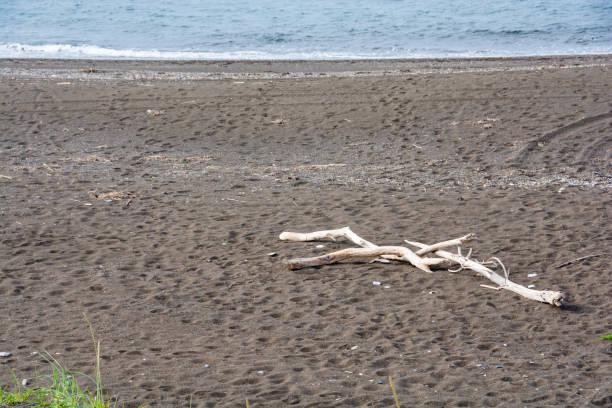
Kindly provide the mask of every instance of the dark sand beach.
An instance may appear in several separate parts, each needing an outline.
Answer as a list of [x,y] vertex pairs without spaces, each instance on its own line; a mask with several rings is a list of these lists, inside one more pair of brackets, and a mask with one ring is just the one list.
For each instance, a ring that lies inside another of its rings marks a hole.
[[[48,366],[39,355],[46,350],[69,368],[93,374],[94,353],[84,311],[101,342],[103,387],[128,407],[241,407],[247,397],[252,407],[392,407],[394,403],[387,376],[392,376],[402,407],[612,406],[612,342],[598,337],[612,332],[611,226],[612,200],[612,56],[589,56],[488,60],[288,62],[172,62],[0,60],[0,351],[12,354],[0,360],[0,383],[12,385],[12,369],[19,380],[46,373]],[[282,231],[306,232],[345,226],[376,244],[402,245],[404,239],[433,243],[476,232],[472,258],[500,257],[516,283],[566,292],[570,306],[562,309],[480,286],[489,282],[469,271],[425,273],[407,264],[345,263],[295,271],[284,270],[282,259],[320,254],[349,246],[345,242],[287,243],[277,239]],[[600,255],[557,269],[557,264],[594,253]]]

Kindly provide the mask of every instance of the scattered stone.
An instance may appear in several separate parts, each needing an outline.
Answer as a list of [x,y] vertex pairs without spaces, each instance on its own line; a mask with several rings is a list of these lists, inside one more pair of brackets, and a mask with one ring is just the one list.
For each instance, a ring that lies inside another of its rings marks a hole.
[[535,285],[533,284],[531,284],[527,286],[529,289],[530,287],[530,289],[535,287]]
[[320,244],[315,246],[317,247],[315,248],[320,249],[325,248],[325,245]]
[[210,365],[209,364],[205,364],[204,367],[206,368],[210,368]]
[[536,273],[531,273],[526,276],[529,278],[537,277],[539,275]]
[[275,252],[271,252],[267,254],[267,256],[272,257],[277,256],[277,253]]
[[28,385],[28,381],[27,379],[23,379],[21,383],[23,385],[21,386],[26,386]]
[[351,350],[355,350],[359,347],[356,345],[352,347],[351,346]]
[[0,352],[0,357],[10,357],[11,355],[11,353],[9,352]]
[[380,286],[381,284],[382,283],[378,281],[374,281],[371,283],[375,286]]
[[258,371],[257,370],[257,374],[262,375],[264,374],[264,371],[262,370]]
[[282,403],[283,402],[290,405],[295,405],[300,403],[301,401],[300,397],[298,395],[294,395],[292,394],[282,399]]

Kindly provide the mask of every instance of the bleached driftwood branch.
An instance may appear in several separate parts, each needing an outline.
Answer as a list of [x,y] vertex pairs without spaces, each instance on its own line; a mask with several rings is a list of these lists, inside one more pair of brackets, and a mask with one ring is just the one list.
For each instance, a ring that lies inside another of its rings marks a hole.
[[[453,262],[459,264],[461,269],[467,268],[479,273],[499,286],[497,287],[482,285],[482,286],[498,290],[505,289],[530,299],[562,307],[564,300],[563,292],[544,290],[532,290],[509,280],[507,271],[504,266],[505,276],[501,276],[481,263],[471,260],[460,253],[456,254],[442,250],[449,247],[458,246],[474,238],[474,234],[469,234],[463,237],[430,245],[411,241],[404,241],[420,249],[414,252],[408,248],[399,246],[378,246],[362,238],[356,234],[348,227],[338,229],[318,231],[307,233],[284,232],[280,234],[279,239],[287,241],[315,241],[328,239],[334,241],[339,238],[343,238],[356,244],[362,248],[350,248],[334,252],[317,257],[292,259],[284,262],[285,266],[291,270],[335,263],[345,259],[380,257],[408,262],[423,271],[430,272],[429,265],[439,265],[445,262]],[[421,257],[432,252],[439,258]]]

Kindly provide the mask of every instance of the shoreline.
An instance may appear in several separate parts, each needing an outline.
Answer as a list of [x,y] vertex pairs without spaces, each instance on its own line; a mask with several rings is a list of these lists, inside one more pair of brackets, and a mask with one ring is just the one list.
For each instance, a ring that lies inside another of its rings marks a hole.
[[252,60],[229,60],[225,61],[191,60],[117,60],[75,59],[0,59],[0,78],[42,80],[40,79],[92,81],[152,80],[181,81],[228,79],[271,79],[337,77],[367,77],[465,73],[471,72],[524,71],[543,69],[568,69],[598,67],[607,67],[612,65],[612,54],[594,55],[544,56],[521,57],[479,58],[394,59],[350,60],[268,60],[264,61]]

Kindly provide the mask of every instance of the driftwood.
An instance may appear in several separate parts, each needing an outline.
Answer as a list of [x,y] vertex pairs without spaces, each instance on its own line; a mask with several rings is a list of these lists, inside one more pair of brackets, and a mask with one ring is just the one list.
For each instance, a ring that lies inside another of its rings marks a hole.
[[[415,252],[406,247],[396,246],[378,246],[358,236],[348,226],[340,229],[318,231],[307,233],[284,232],[280,234],[279,239],[287,241],[309,241],[330,240],[334,241],[339,238],[343,238],[361,247],[344,249],[316,257],[291,259],[283,263],[288,269],[292,270],[315,266],[331,264],[347,259],[380,257],[386,259],[407,262],[421,270],[431,273],[430,266],[440,266],[454,263],[460,265],[457,270],[448,270],[452,272],[457,272],[463,269],[470,269],[495,283],[497,287],[486,285],[481,286],[497,290],[506,289],[529,299],[558,306],[563,306],[565,295],[561,292],[555,291],[530,289],[509,280],[509,275],[506,269],[499,259],[494,258],[489,262],[479,262],[469,259],[470,254],[464,257],[461,253],[460,246],[474,238],[474,234],[469,234],[463,237],[430,245],[412,241],[404,241],[419,249]],[[499,275],[484,264],[500,264],[504,271],[504,276]],[[456,254],[443,250],[450,247],[458,247],[458,253]],[[435,254],[436,258],[423,256],[431,253]]]
[[595,257],[603,256],[605,254],[591,254],[593,255],[589,255],[570,260],[556,266],[555,265],[555,269],[559,269],[573,264],[578,262]]

